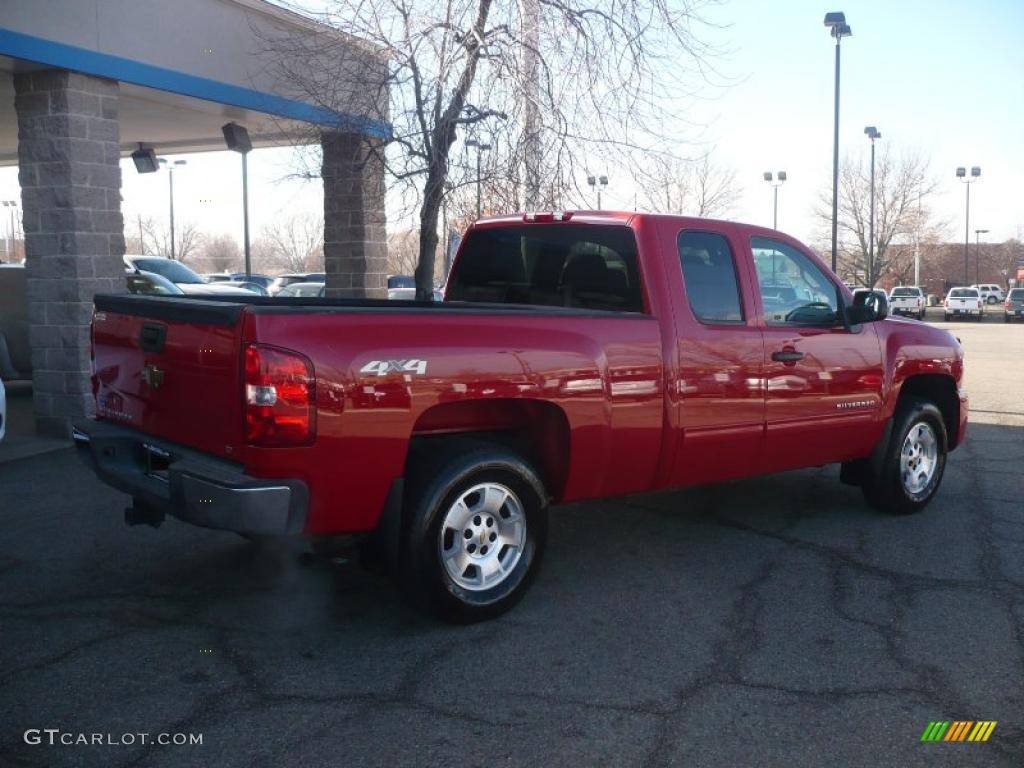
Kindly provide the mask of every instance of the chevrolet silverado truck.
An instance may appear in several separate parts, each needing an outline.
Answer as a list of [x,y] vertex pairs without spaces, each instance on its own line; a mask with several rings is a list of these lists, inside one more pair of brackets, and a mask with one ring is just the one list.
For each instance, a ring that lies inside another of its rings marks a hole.
[[841,481],[860,486],[868,503],[894,514],[912,513],[926,506],[940,486],[948,453],[964,440],[967,418],[962,348],[953,334],[921,323],[888,317],[871,293],[855,298],[809,249],[778,231],[733,223],[655,214],[568,212],[494,217],[472,224],[461,244],[441,303],[316,298],[96,296],[91,334],[96,418],[75,424],[75,442],[102,480],[132,496],[125,520],[157,524],[168,514],[187,522],[249,536],[299,534],[315,538],[353,535],[384,561],[412,601],[453,621],[474,621],[498,615],[518,601],[536,574],[546,547],[548,505],[706,483],[818,465],[839,464]]
[[895,286],[888,296],[890,313],[894,315],[902,315],[914,317],[919,320],[924,320],[926,311],[926,298],[922,289],[916,286]]

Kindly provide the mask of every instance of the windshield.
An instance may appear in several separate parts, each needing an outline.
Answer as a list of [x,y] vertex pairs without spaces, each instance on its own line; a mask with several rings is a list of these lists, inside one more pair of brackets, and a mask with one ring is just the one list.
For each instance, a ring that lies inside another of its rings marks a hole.
[[143,257],[132,259],[133,266],[138,269],[158,274],[174,283],[183,284],[202,284],[206,282],[202,277],[180,262],[158,257]]
[[901,288],[899,287],[892,290],[892,297],[919,297],[921,294],[920,289],[914,288]]
[[976,289],[953,289],[950,294],[950,298],[978,298],[979,294]]
[[600,310],[644,312],[637,259],[637,247],[633,231],[626,226],[570,224],[526,224],[474,229],[466,235],[448,285],[446,300],[584,308]]
[[1024,300],[1024,289],[1014,289],[1010,291],[1008,298],[1015,300]]

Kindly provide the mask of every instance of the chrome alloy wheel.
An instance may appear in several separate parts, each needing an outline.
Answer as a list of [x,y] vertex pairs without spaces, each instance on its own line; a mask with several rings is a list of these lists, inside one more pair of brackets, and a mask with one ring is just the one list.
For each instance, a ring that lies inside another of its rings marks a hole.
[[938,439],[932,426],[925,422],[918,422],[911,427],[903,444],[900,457],[900,475],[904,490],[912,497],[916,497],[926,490],[935,475],[938,464]]
[[452,582],[461,588],[472,591],[480,591],[492,588],[505,580],[518,563],[526,543],[526,520],[522,504],[515,494],[506,486],[489,482],[475,485],[464,492],[453,502],[445,514],[440,530],[439,550],[441,560]]

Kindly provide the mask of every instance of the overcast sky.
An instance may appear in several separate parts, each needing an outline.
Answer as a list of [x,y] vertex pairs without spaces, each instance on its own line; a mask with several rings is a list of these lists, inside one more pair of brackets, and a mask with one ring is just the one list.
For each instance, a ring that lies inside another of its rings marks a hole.
[[[1024,28],[1024,0],[977,0],[969,3],[914,0],[867,0],[841,4],[854,33],[842,45],[841,153],[852,154],[869,150],[863,127],[875,124],[894,151],[917,149],[930,159],[932,173],[941,183],[935,206],[952,223],[951,236],[962,239],[964,189],[954,176],[955,166],[981,165],[982,179],[973,186],[971,228],[991,229],[988,239],[998,241],[1019,236],[1024,220],[1024,52],[1020,30]],[[771,224],[771,191],[761,179],[763,171],[786,170],[790,178],[780,191],[779,227],[810,243],[822,233],[812,213],[818,194],[830,184],[832,143],[833,44],[821,20],[830,7],[805,0],[728,0],[706,14],[719,28],[704,33],[730,51],[716,64],[735,84],[694,105],[693,121],[707,126],[701,135],[689,135],[713,150],[717,163],[733,168],[744,191],[735,209],[739,220]],[[241,235],[240,157],[233,152],[182,156],[189,164],[175,173],[176,218],[195,223],[205,232]],[[254,237],[265,224],[302,212],[322,213],[322,189],[319,183],[286,179],[295,166],[291,149],[253,151],[250,157],[250,198]],[[139,176],[130,161],[122,162],[125,227],[131,235],[135,215],[167,217],[167,172]],[[610,168],[611,184],[604,198],[606,207],[633,208],[633,188]],[[16,169],[0,169],[0,199],[18,198]],[[0,221],[0,232],[6,234],[7,221]]]

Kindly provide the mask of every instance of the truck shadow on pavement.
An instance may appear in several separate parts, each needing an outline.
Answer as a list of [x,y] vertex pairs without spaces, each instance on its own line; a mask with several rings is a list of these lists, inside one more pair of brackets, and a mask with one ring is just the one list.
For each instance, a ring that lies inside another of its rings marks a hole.
[[[547,561],[531,591],[515,610],[494,622],[466,627],[445,626],[407,609],[388,579],[361,570],[352,559],[310,559],[297,541],[257,547],[234,536],[169,522],[159,530],[122,526],[123,496],[101,485],[67,452],[0,465],[0,484],[10,501],[0,512],[6,534],[0,545],[0,720],[10,725],[0,736],[0,752],[25,765],[59,764],[67,756],[22,744],[25,727],[59,727],[79,731],[201,731],[208,746],[202,754],[133,745],[73,753],[80,765],[200,765],[246,765],[324,762],[344,749],[352,764],[418,764],[458,742],[467,765],[504,755],[511,764],[583,764],[818,765],[823,748],[841,764],[921,764],[919,737],[929,720],[990,718],[1001,721],[985,752],[986,765],[1019,765],[1024,731],[1012,716],[1024,707],[1024,487],[1024,427],[972,423],[967,443],[951,456],[941,492],[921,515],[893,518],[868,508],[857,489],[838,484],[836,468],[814,469],[712,486],[553,508]],[[870,719],[877,731],[869,741],[856,729],[834,726]],[[714,732],[715,740],[683,737]]]

